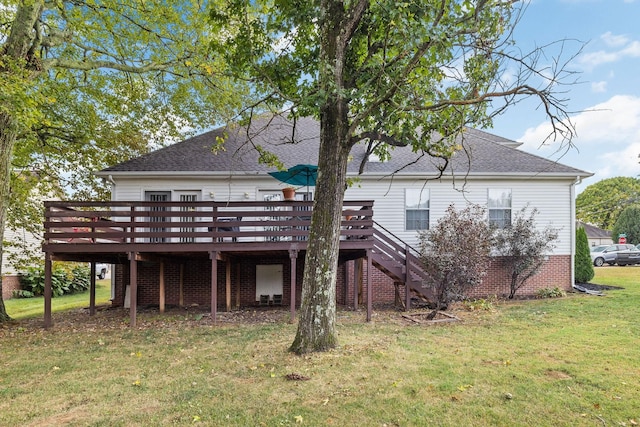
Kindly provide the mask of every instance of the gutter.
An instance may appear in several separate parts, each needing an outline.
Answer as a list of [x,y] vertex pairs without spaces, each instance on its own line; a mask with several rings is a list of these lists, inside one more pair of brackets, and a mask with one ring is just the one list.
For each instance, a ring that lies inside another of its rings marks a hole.
[[582,182],[582,176],[576,176],[575,181],[571,184],[570,189],[570,215],[572,220],[570,225],[571,231],[570,237],[571,269],[571,283],[573,289],[575,286],[575,265],[576,231],[576,197],[575,190],[576,186]]

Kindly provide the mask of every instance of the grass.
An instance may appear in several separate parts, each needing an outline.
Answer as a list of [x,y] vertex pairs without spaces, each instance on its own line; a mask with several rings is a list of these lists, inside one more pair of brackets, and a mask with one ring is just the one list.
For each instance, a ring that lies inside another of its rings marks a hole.
[[[0,326],[0,424],[11,426],[122,426],[173,425],[278,426],[282,425],[385,426],[630,426],[640,422],[638,353],[640,301],[640,267],[599,267],[594,283],[624,286],[599,297],[573,293],[564,298],[496,303],[493,310],[458,311],[463,321],[431,327],[406,323],[398,312],[375,312],[372,323],[364,323],[364,312],[338,312],[339,349],[298,357],[286,351],[295,334],[295,326],[284,322],[255,324],[243,323],[211,325],[208,319],[186,311],[162,315],[150,310],[138,313],[139,327],[132,331],[127,324],[127,311],[99,312],[93,319],[76,310],[54,316],[55,328],[43,331],[37,318]],[[291,372],[309,380],[287,380]]]
[[[14,298],[4,301],[7,312],[12,318],[18,320],[38,316],[42,316],[44,308],[44,297],[35,297],[33,298]],[[87,307],[89,304],[89,291],[84,293],[52,298],[52,312],[54,313],[68,310],[76,308]],[[111,297],[110,280],[98,280],[96,283],[96,305],[100,305],[109,303]]]

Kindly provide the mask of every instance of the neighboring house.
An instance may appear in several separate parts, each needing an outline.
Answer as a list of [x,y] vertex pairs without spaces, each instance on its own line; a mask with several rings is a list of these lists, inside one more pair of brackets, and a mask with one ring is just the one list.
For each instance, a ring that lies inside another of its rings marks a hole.
[[[24,266],[33,263],[38,264],[37,259],[42,257],[42,233],[31,227],[24,227],[18,226],[14,229],[10,228],[8,220],[5,224],[2,260],[2,295],[4,300],[12,297],[14,291],[20,289],[20,274],[24,273]],[[22,178],[35,180],[36,184],[30,193],[30,199],[32,203],[40,205],[46,199],[60,199],[62,192],[45,185],[46,181],[36,171],[17,171]],[[16,265],[22,265],[18,269]]]
[[[217,129],[98,172],[112,187],[112,205],[108,208],[120,212],[108,218],[103,208],[93,230],[116,229],[139,234],[107,234],[121,243],[102,246],[108,251],[95,249],[88,242],[100,242],[100,234],[87,234],[74,241],[79,246],[70,249],[62,240],[49,239],[44,249],[55,258],[74,259],[117,262],[113,305],[212,304],[212,314],[226,299],[226,307],[271,304],[299,305],[308,216],[291,213],[311,209],[308,202],[282,202],[282,184],[267,174],[274,169],[259,162],[255,146],[276,155],[285,166],[317,163],[319,136],[319,122],[307,118],[298,120],[294,126],[281,117],[255,119],[251,129],[231,127]],[[402,294],[408,303],[411,292],[420,293],[415,263],[398,267],[388,261],[388,257],[403,256],[410,247],[417,247],[418,232],[436,223],[452,203],[460,209],[471,203],[488,207],[489,220],[497,226],[508,225],[516,212],[526,205],[538,209],[537,223],[540,228],[550,225],[560,230],[556,246],[539,274],[530,279],[520,292],[531,295],[541,287],[560,287],[569,291],[572,285],[575,226],[575,183],[592,174],[520,151],[517,142],[477,130],[467,129],[458,142],[461,148],[438,179],[438,168],[445,166],[442,161],[404,147],[393,148],[391,160],[382,163],[371,157],[358,175],[367,145],[361,143],[353,147],[347,175],[358,179],[345,191],[345,217],[356,216],[356,229],[343,220],[337,295],[338,303],[348,305],[380,303],[394,302]],[[508,295],[509,278],[495,259],[490,262],[489,275],[474,295]],[[297,200],[307,200],[315,189],[297,188]],[[225,138],[224,148],[212,151],[218,138]],[[205,239],[204,235],[222,230],[222,237]],[[255,217],[253,210],[274,213]],[[294,221],[284,228],[283,217]],[[298,234],[281,235],[295,228]],[[221,227],[222,221],[231,221],[229,227]],[[255,244],[257,234],[262,245]]]
[[2,299],[11,299],[14,291],[20,289],[20,274],[23,272],[17,270],[10,261],[13,257],[23,252],[23,248],[31,252],[37,253],[42,243],[41,236],[36,236],[22,228],[14,230],[5,227],[2,262]]
[[614,243],[612,239],[611,232],[583,222],[579,221],[577,223],[577,227],[581,227],[584,228],[588,239],[589,245],[591,247],[602,245],[609,245]]

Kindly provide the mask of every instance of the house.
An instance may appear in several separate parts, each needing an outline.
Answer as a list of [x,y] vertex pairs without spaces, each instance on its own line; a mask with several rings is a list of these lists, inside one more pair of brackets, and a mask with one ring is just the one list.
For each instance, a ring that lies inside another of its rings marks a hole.
[[579,221],[577,223],[577,228],[581,227],[584,228],[588,239],[589,245],[591,247],[602,245],[609,245],[614,243],[610,231],[604,230],[595,226]]
[[37,253],[41,243],[41,236],[37,236],[23,228],[13,229],[6,227],[4,235],[2,265],[2,298],[5,300],[12,298],[14,291],[21,290],[20,277],[20,273],[24,272],[14,266],[10,260],[24,252]]
[[[20,224],[11,224],[10,220],[5,221],[5,226],[2,252],[2,299],[12,298],[14,291],[21,290],[20,277],[29,267],[38,265],[43,255],[41,249],[42,243],[42,233],[38,228],[42,225],[37,223],[26,226],[25,221],[31,219],[20,216]],[[34,209],[38,208],[45,199],[61,199],[62,192],[58,186],[51,183],[46,176],[33,170],[14,170],[18,175],[16,179],[33,185],[28,194],[28,198]]]
[[[283,201],[283,184],[267,174],[275,169],[258,161],[260,153],[273,153],[287,168],[300,163],[313,164],[318,160],[319,122],[305,117],[293,123],[278,115],[254,119],[250,128],[235,126],[217,129],[105,169],[96,173],[112,186],[112,202],[47,203],[44,250],[49,259],[67,259],[116,263],[113,305],[130,305],[133,324],[137,305],[210,305],[214,318],[218,307],[282,304],[291,306],[292,317],[300,301],[300,290],[313,192],[313,186],[296,188],[296,201]],[[575,184],[591,174],[517,150],[519,143],[482,131],[467,128],[457,142],[461,148],[448,164],[407,147],[395,147],[390,160],[381,162],[372,157],[363,165],[366,149],[364,143],[353,147],[347,173],[355,181],[346,191],[340,245],[340,261],[336,295],[338,304],[356,306],[366,302],[369,316],[372,304],[400,301],[409,304],[412,295],[425,295],[415,251],[419,231],[437,222],[451,203],[461,208],[468,204],[487,205],[489,218],[497,226],[507,226],[515,212],[527,205],[539,209],[538,225],[542,228],[549,224],[560,229],[559,237],[541,272],[529,281],[519,292],[532,295],[540,287],[560,287],[568,290],[572,286],[575,221]],[[475,295],[507,295],[510,280],[494,258],[488,276]],[[222,138],[225,142],[221,148],[216,143]]]

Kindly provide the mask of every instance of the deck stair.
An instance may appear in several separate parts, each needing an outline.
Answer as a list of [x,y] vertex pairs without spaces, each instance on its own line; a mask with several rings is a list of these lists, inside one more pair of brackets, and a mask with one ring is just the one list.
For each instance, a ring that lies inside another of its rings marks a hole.
[[395,281],[393,283],[405,285],[405,308],[409,309],[412,295],[428,303],[434,302],[435,298],[430,288],[423,285],[424,281],[428,278],[421,265],[417,250],[413,248],[391,232],[376,222],[374,221],[373,237],[372,264],[379,270]]

